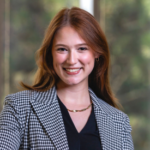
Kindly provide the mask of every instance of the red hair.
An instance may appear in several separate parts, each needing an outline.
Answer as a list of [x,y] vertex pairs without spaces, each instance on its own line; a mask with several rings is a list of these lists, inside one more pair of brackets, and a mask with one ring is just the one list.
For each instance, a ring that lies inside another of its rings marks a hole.
[[89,87],[94,91],[97,96],[105,101],[109,104],[117,108],[119,103],[118,103],[111,90],[109,82],[109,65],[110,57],[108,45],[105,36],[100,27],[98,23],[92,15],[86,11],[82,9],[75,7],[74,7],[70,9],[67,8],[63,9],[53,18],[48,27],[41,47],[40,48],[37,52],[36,58],[38,67],[34,84],[31,86],[26,85],[23,83],[21,83],[24,88],[32,90],[41,91],[45,91],[51,88],[55,85],[58,78],[57,74],[55,72],[53,67],[52,48],[53,40],[56,33],[59,29],[65,26],[70,26],[74,28],[79,34],[99,56],[99,61],[95,61],[95,65],[93,70],[89,76]]

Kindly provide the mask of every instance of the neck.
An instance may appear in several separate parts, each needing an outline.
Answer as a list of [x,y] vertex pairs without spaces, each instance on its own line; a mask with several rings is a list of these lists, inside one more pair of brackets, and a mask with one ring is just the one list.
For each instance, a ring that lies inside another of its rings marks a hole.
[[57,87],[57,94],[59,98],[60,98],[62,102],[74,105],[86,105],[91,103],[90,101],[90,97],[88,89],[88,84],[84,85],[83,84],[81,85],[67,85],[60,83],[58,83],[56,87]]

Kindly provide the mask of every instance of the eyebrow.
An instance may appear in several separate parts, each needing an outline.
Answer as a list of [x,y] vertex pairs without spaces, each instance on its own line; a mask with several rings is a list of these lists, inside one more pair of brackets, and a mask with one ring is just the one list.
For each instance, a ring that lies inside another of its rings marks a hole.
[[[84,43],[80,43],[82,44],[78,44],[74,46],[81,46],[85,45],[88,46],[88,44]],[[56,44],[55,47],[60,46],[68,47],[66,46],[68,45],[61,44]]]

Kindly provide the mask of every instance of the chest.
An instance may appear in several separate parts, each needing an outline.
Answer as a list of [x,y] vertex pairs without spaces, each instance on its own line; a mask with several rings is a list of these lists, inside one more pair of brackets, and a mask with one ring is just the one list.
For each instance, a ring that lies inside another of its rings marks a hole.
[[[33,150],[35,146],[36,147],[45,147],[45,148],[61,150],[63,148],[64,150],[68,150],[68,143],[64,124],[61,111],[60,110],[58,103],[55,103],[50,107],[46,105],[41,104],[33,103],[30,111],[26,117],[24,117],[25,123],[23,123],[22,132],[21,146],[19,147],[22,149],[26,149],[30,146]],[[113,117],[113,118],[104,114],[97,110],[95,110],[95,115],[97,124],[101,139],[103,150],[105,150],[109,147],[111,147],[115,148],[116,143],[117,147],[121,149],[120,146],[121,148],[122,123],[118,120],[119,116]],[[75,126],[78,131],[79,133],[85,125],[90,115],[91,111],[90,109],[82,113],[69,113],[71,119]]]
[[79,112],[73,113],[75,112],[69,112],[69,115],[77,131],[79,132],[83,129],[87,122],[90,116],[92,109],[93,108],[89,108],[89,109],[85,111]]

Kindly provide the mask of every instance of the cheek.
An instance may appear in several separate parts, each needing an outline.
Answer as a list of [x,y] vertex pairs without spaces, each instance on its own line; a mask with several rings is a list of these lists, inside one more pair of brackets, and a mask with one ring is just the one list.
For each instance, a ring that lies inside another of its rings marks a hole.
[[63,55],[59,54],[55,54],[54,56],[53,54],[53,64],[56,66],[60,64],[63,64],[65,61],[66,57]]
[[95,59],[93,55],[92,54],[89,54],[82,56],[81,60],[82,58],[82,63],[86,65],[94,66],[94,63]]

